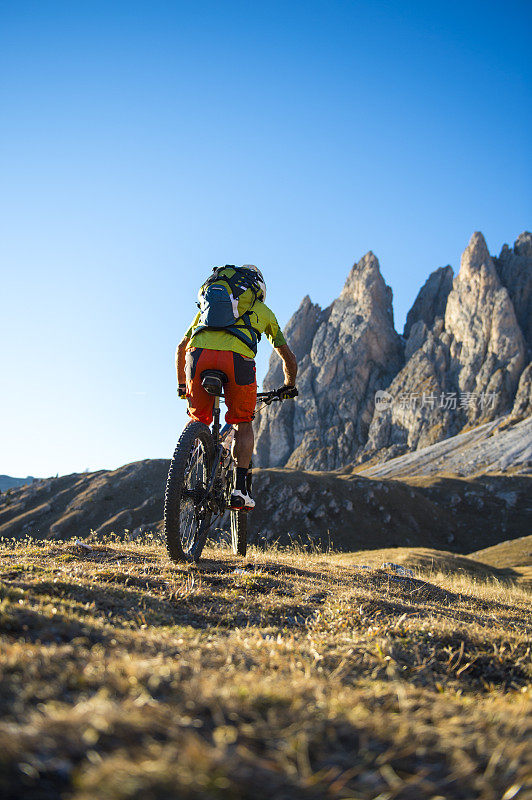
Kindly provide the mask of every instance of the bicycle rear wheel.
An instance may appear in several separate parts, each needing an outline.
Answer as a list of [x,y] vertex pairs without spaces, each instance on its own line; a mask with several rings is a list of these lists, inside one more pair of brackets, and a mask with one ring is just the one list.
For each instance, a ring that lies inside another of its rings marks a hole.
[[201,422],[194,421],[187,425],[180,437],[171,462],[166,487],[164,511],[164,529],[168,554],[174,562],[197,561],[201,554],[212,514],[208,507],[205,492],[214,461],[214,443],[209,428]]

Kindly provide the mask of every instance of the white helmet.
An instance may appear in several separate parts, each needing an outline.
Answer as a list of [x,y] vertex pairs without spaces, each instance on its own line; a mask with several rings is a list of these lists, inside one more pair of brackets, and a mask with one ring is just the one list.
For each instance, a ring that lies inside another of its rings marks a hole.
[[262,292],[262,296],[260,299],[264,302],[266,298],[266,285],[262,273],[257,266],[250,264],[244,264],[241,268],[254,271],[258,276],[258,281],[260,288]]

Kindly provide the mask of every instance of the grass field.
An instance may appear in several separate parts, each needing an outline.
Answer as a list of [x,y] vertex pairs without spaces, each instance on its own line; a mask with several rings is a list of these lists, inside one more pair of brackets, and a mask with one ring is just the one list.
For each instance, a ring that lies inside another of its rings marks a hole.
[[0,794],[4,799],[67,798],[74,800],[165,800],[169,798],[299,798],[508,800],[530,798],[532,716],[530,703],[532,596],[525,588],[472,568],[444,568],[445,564],[405,550],[415,575],[403,578],[379,567],[389,551],[335,555],[290,551],[252,551],[247,559],[236,559],[225,550],[209,551],[200,569],[171,565],[161,545],[154,541],[123,543],[110,540],[99,544],[3,542],[0,547],[1,706],[0,737]]

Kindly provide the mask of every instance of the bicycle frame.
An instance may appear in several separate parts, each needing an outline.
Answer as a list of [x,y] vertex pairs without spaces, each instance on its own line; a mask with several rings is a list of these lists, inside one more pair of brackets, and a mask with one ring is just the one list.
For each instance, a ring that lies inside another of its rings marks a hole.
[[[214,396],[212,433],[215,449],[215,455],[210,477],[205,488],[205,497],[209,497],[214,486],[224,449],[222,442],[222,437],[234,426],[228,423],[220,430],[220,396]],[[274,392],[257,393],[257,400],[263,401],[264,405],[268,405],[272,402],[281,401],[281,398]],[[224,513],[225,508],[218,511],[220,515]]]
[[[165,497],[164,524],[168,552],[171,559],[177,563],[190,560],[198,562],[209,533],[230,510],[231,540],[234,553],[245,556],[247,543],[247,517],[245,508],[231,508],[230,496],[234,490],[233,479],[233,436],[239,425],[220,425],[220,406],[222,393],[213,396],[212,428],[210,429],[198,420],[191,421],[181,435],[169,468]],[[278,391],[257,394],[257,399],[268,405],[275,400],[287,399],[294,396]],[[246,486],[251,494],[251,468],[247,477]],[[196,468],[200,462],[197,458],[202,458],[203,464],[200,474]],[[194,464],[194,471],[191,484],[188,475]],[[199,456],[198,446],[203,452],[203,457]]]
[[[210,476],[205,489],[204,497],[210,496],[215,483],[224,448],[221,441],[221,435],[233,426],[228,424],[220,431],[220,396],[215,396],[214,400],[212,433],[215,450],[214,460]],[[219,514],[222,514],[225,509],[219,509]]]

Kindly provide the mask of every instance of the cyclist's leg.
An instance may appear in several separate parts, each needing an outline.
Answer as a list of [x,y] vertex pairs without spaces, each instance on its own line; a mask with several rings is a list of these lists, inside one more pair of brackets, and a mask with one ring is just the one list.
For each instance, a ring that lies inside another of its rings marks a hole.
[[[251,424],[255,411],[257,391],[255,360],[246,358],[238,353],[228,352],[225,359],[225,370],[229,380],[225,387],[225,397],[228,410],[225,416],[226,422],[237,427],[236,439],[238,437],[238,428],[242,425],[241,429],[244,433],[242,438],[249,440],[253,435]],[[253,443],[251,439],[251,453]]]
[[201,372],[206,369],[217,368],[217,359],[218,351],[207,350],[200,348],[190,348],[186,353],[185,363],[188,407],[187,412],[190,417],[207,425],[211,424],[213,416],[214,397],[205,391],[201,384]]
[[226,416],[226,422],[234,425],[236,430],[232,453],[237,465],[235,472],[235,488],[232,499],[232,507],[238,507],[253,508],[254,502],[246,487],[247,483],[247,474],[253,453],[254,441],[252,422],[255,410],[257,389],[255,367],[253,359],[247,359],[236,353],[231,353],[231,363],[226,371],[229,377],[225,393],[228,410]]
[[254,435],[252,423],[244,422],[246,423],[239,423],[235,425],[235,434],[232,451],[232,454],[237,466],[248,469],[253,455],[254,443]]

